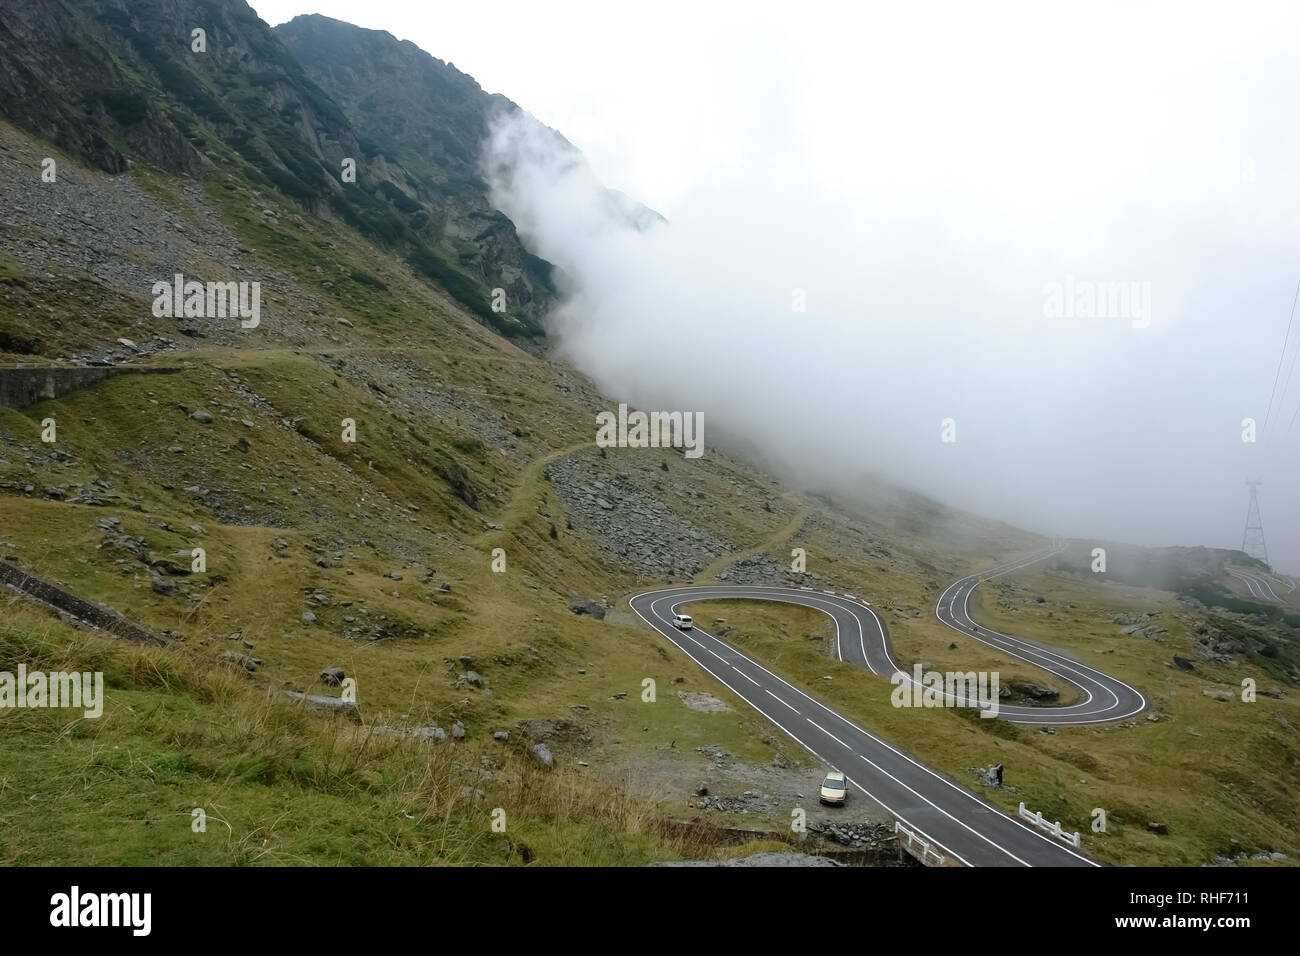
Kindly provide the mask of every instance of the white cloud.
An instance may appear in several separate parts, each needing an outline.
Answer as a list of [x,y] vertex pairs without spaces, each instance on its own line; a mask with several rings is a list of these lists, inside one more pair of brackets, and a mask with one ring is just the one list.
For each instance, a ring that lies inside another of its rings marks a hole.
[[[813,475],[878,471],[962,504],[1046,530],[1155,543],[1239,545],[1248,478],[1263,473],[1262,510],[1274,562],[1300,572],[1300,497],[1293,492],[1300,458],[1300,426],[1284,435],[1300,393],[1297,379],[1273,417],[1283,422],[1254,447],[1239,442],[1240,419],[1263,417],[1297,278],[1300,142],[1290,101],[1299,82],[1297,14],[1282,4],[1200,8],[1186,4],[657,5],[652,9],[603,4],[484,4],[432,9],[374,0],[363,9],[321,0],[312,9],[398,33],[517,101],[584,150],[595,169],[558,177],[542,163],[501,184],[501,204],[546,257],[563,266],[578,286],[556,323],[567,350],[614,395],[653,407],[698,409]],[[1043,286],[1065,279],[1150,282],[1154,317],[1149,329],[1118,320],[1049,319],[1043,315]],[[642,235],[608,230],[594,189],[598,178],[661,210],[673,224]],[[297,3],[257,0],[258,13],[274,21],[302,11]],[[939,419],[958,419],[958,444],[939,443]],[[807,289],[809,313],[790,312],[793,288]]]

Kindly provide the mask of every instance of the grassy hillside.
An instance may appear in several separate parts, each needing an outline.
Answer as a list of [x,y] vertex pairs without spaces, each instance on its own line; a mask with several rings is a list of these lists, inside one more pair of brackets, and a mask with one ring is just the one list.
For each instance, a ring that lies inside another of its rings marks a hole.
[[[363,147],[344,113],[233,0],[194,0],[193,12],[214,17],[262,70],[229,70],[164,55],[133,35],[146,4],[98,23],[87,0],[67,19],[93,68],[41,77],[36,89],[64,104],[48,117],[4,87],[0,150],[0,365],[126,364],[175,370],[169,375],[120,375],[20,410],[0,407],[0,558],[165,635],[167,646],[148,650],[69,625],[49,609],[0,591],[0,668],[103,670],[109,687],[104,717],[89,720],[65,711],[0,710],[0,861],[7,863],[634,863],[722,852],[681,819],[752,824],[787,833],[791,807],[808,803],[822,769],[627,611],[627,596],[670,581],[805,582],[865,595],[885,614],[902,660],[1043,677],[937,625],[932,604],[950,580],[1042,543],[1037,536],[872,482],[851,502],[793,490],[719,447],[692,461],[672,450],[596,449],[594,416],[621,401],[482,314],[460,284],[415,250],[443,248],[415,220],[387,235],[386,215],[419,216],[384,190],[386,209],[336,206],[333,148]],[[1065,566],[1023,578],[1045,602],[981,588],[989,623],[1061,644],[1150,693],[1159,721],[1046,734],[952,715],[893,711],[877,680],[826,658],[824,624],[792,610],[718,604],[696,613],[729,619],[736,640],[770,666],[971,788],[981,788],[967,768],[998,759],[1027,802],[1074,822],[1105,805],[1119,822],[1091,846],[1112,862],[1205,862],[1233,845],[1295,853],[1294,646],[1287,618],[1173,597],[1148,579],[1104,587]],[[150,287],[173,274],[260,282],[262,324],[152,315]],[[284,692],[340,697],[319,675],[336,667],[355,683],[360,722],[306,707]],[[1250,706],[1204,698],[1197,688],[1251,673],[1283,690]],[[1156,611],[1173,619],[1164,642],[1125,635],[1114,617]],[[5,20],[0,49],[17,49],[41,11]],[[805,549],[808,570],[792,578],[790,549]],[[191,831],[192,809],[208,813],[207,834]],[[57,182],[41,182],[43,159],[57,159]],[[1147,818],[1168,823],[1168,836],[1146,833]],[[193,548],[205,550],[206,570],[191,571]],[[298,196],[285,171],[315,191]]]
[[[109,177],[60,154],[59,188],[43,190],[29,175],[50,147],[0,126],[0,156],[18,215],[0,242],[11,284],[0,290],[0,321],[13,337],[40,338],[39,361],[70,362],[90,355],[180,369],[174,375],[122,376],[22,410],[0,409],[0,551],[20,567],[168,635],[169,649],[150,653],[70,629],[47,612],[6,597],[2,628],[10,662],[110,660],[127,676],[177,667],[189,682],[111,677],[107,716],[97,723],[28,712],[0,712],[14,746],[0,803],[23,808],[41,780],[68,780],[115,752],[163,766],[185,805],[219,807],[237,847],[267,841],[264,859],[329,861],[354,827],[309,781],[285,791],[280,784],[328,752],[347,766],[398,766],[383,799],[406,802],[426,763],[471,765],[499,751],[526,772],[535,742],[554,752],[555,801],[580,783],[604,806],[612,786],[637,819],[691,816],[690,790],[711,759],[697,748],[722,748],[740,762],[793,775],[795,791],[817,772],[749,712],[705,713],[686,706],[676,692],[711,692],[710,683],[618,605],[646,584],[718,572],[796,531],[851,527],[846,515],[793,493],[718,449],[693,462],[670,450],[596,450],[594,412],[617,405],[571,369],[530,355],[486,329],[401,260],[341,223],[312,223],[280,197],[219,173],[202,187],[156,169]],[[155,842],[149,788],[109,767],[42,819],[6,830],[6,859],[76,861],[81,843],[59,843],[61,831],[86,829],[85,812],[115,833],[94,855],[95,862],[193,858]],[[265,285],[263,325],[253,333],[213,323],[186,332],[179,321],[150,316],[147,277],[177,268],[196,275],[217,255]],[[610,829],[608,851],[551,848],[534,836],[536,862],[631,860],[685,852],[676,838],[634,822]],[[294,709],[280,690],[338,695],[316,677],[334,666],[356,680],[363,730]],[[279,766],[260,741],[229,730],[244,720],[273,726],[293,756]],[[412,849],[413,859],[516,860],[447,835],[445,857]],[[848,546],[894,552],[888,531],[862,520]],[[51,211],[70,201],[103,235],[68,225]],[[448,735],[444,744],[408,743],[398,734],[436,725]],[[123,258],[113,228],[126,221],[140,230],[135,250]],[[907,582],[930,557],[885,560]],[[348,851],[376,862],[395,859],[360,837]],[[100,244],[86,271],[70,264],[85,243]],[[206,551],[206,573],[185,573],[194,547]],[[261,661],[253,674],[229,667],[233,653]],[[338,782],[329,799],[342,806],[358,784]],[[639,700],[646,677],[662,688],[655,705]],[[71,290],[107,305],[79,312]],[[57,442],[40,441],[44,419],[57,422]],[[239,797],[212,788],[234,773]],[[177,840],[189,841],[187,817],[176,811]],[[504,549],[506,571],[491,570],[496,548]],[[48,249],[64,247],[69,262],[50,261]],[[572,611],[595,603],[605,620]],[[344,418],[355,423],[355,442],[344,441]],[[565,819],[551,818],[561,843]]]

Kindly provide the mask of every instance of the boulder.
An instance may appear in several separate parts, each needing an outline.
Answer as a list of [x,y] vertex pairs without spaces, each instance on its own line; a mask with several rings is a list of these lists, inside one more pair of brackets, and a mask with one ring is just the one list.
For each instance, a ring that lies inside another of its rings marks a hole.
[[173,582],[164,578],[154,577],[151,587],[153,592],[163,596],[175,596],[180,588]]
[[581,616],[584,615],[591,616],[598,620],[603,620],[605,616],[605,608],[597,602],[593,601],[575,602],[571,604],[569,609],[574,613]]
[[293,700],[300,702],[307,708],[320,713],[343,716],[354,723],[361,724],[361,716],[359,708],[356,702],[320,695],[309,695],[294,691],[285,691],[286,696]]
[[1049,686],[1041,686],[1028,681],[1012,681],[1008,684],[1014,691],[1022,695],[1036,700],[1055,699],[1059,697],[1059,690]]
[[228,650],[218,655],[220,661],[227,662],[238,666],[249,672],[255,671],[262,663],[261,659],[254,658],[244,654]]
[[540,763],[549,768],[553,766],[553,757],[551,752],[547,746],[542,743],[538,743],[531,748],[531,752]]

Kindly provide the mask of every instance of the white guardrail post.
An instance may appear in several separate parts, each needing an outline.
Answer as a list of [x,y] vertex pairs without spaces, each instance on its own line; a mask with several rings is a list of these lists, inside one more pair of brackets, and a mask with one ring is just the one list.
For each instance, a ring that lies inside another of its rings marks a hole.
[[927,841],[920,837],[900,821],[895,820],[895,834],[902,834],[902,845],[904,850],[917,859],[925,866],[947,866],[947,859],[940,853]]
[[1019,816],[1055,837],[1076,848],[1081,848],[1080,834],[1076,831],[1072,833],[1064,832],[1059,821],[1052,822],[1044,819],[1041,811],[1034,812],[1028,811],[1023,801],[1019,805]]

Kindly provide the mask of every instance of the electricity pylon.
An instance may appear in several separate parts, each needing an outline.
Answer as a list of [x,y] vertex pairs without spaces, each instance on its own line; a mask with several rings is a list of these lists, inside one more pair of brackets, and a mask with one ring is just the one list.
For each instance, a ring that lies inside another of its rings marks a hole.
[[1262,561],[1265,565],[1269,564],[1257,497],[1257,487],[1262,484],[1262,480],[1250,481],[1249,479],[1246,483],[1250,489],[1250,496],[1241,550],[1249,556]]

